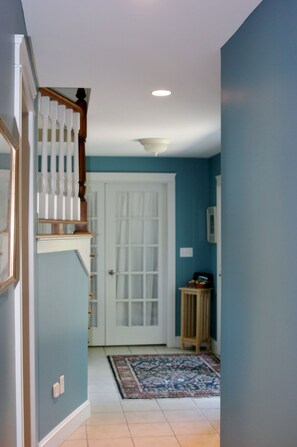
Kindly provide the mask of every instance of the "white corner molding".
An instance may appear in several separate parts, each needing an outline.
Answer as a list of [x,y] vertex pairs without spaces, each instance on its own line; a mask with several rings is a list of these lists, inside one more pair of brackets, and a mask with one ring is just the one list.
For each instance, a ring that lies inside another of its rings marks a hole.
[[29,112],[34,112],[34,100],[37,94],[37,90],[35,84],[25,38],[23,35],[14,35],[15,49],[15,55],[14,59],[15,71],[15,83],[14,90],[15,88],[14,101],[14,110],[16,122],[18,126],[19,132],[21,135],[21,128],[22,106],[23,100],[26,105]]
[[39,254],[59,252],[68,251],[76,251],[82,265],[87,274],[90,275],[91,271],[90,244],[93,234],[82,234],[80,235],[76,234],[74,235],[41,235],[37,236],[37,253]]
[[38,447],[58,447],[84,422],[90,415],[90,403],[91,402],[87,401],[79,407],[66,418],[38,443]]
[[[29,317],[29,327],[28,331],[29,339],[29,364],[23,362],[23,354],[22,349],[23,345],[22,322],[19,314],[22,310],[17,301],[22,300],[22,282],[18,283],[15,296],[16,301],[15,306],[16,311],[15,316],[15,331],[16,379],[16,403],[17,445],[23,445],[24,420],[24,411],[29,412],[30,416],[27,420],[30,420],[30,425],[26,429],[30,430],[32,443],[35,443],[36,435],[36,408],[35,404],[36,400],[35,389],[35,326],[34,321],[35,317],[34,276],[34,230],[32,206],[33,189],[35,180],[32,169],[35,157],[33,152],[35,131],[34,122],[34,101],[37,94],[32,64],[31,64],[25,37],[22,35],[14,35],[14,115],[16,126],[16,130],[19,147],[19,157],[20,163],[22,163],[23,141],[22,135],[24,131],[26,135],[26,143],[30,148],[30,172],[27,173],[29,190],[28,255],[26,251],[25,256],[28,256],[29,270],[29,276],[28,280],[29,288],[29,302],[28,307]],[[24,410],[23,399],[23,388],[22,377],[30,371],[30,393],[29,404]],[[23,115],[27,115],[27,121],[23,122]],[[20,186],[22,183],[22,177],[20,172]]]
[[218,343],[215,339],[211,338],[211,350],[216,356],[220,357],[220,353],[218,349]]

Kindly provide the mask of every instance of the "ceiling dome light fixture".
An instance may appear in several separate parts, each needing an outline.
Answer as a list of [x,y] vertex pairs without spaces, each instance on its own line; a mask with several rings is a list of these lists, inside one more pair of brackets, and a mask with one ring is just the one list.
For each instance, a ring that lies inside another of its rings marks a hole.
[[160,153],[162,153],[166,151],[168,146],[170,142],[170,140],[165,138],[145,138],[137,140],[143,145],[143,146],[146,151],[155,155],[156,156]]
[[154,96],[161,97],[169,96],[171,95],[171,91],[167,90],[156,90],[152,92],[153,97]]

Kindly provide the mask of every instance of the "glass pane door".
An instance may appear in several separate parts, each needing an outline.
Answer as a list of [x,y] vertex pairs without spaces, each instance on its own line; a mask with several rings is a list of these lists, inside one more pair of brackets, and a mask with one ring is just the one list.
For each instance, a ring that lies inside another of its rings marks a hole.
[[107,336],[109,343],[123,344],[128,343],[164,343],[163,304],[161,299],[162,287],[162,259],[164,252],[163,244],[164,240],[163,230],[164,224],[164,192],[161,185],[148,185],[144,187],[133,185],[127,186],[107,185],[107,233],[108,248],[107,255],[107,265],[109,270],[107,302],[108,321]]

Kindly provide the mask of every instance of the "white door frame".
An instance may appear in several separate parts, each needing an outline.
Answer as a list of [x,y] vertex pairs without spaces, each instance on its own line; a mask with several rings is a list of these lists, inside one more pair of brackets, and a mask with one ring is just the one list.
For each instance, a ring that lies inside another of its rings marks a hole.
[[[29,273],[28,284],[29,289],[28,308],[24,310],[28,322],[29,353],[28,363],[24,364],[23,347],[23,325],[24,309],[22,306],[22,281],[20,280],[15,290],[15,333],[16,347],[15,351],[16,365],[16,387],[17,409],[16,419],[17,423],[17,446],[20,447],[24,445],[24,418],[25,412],[30,414],[30,426],[25,428],[29,434],[32,447],[36,445],[37,441],[36,416],[36,398],[35,357],[35,309],[34,305],[35,299],[34,280],[35,263],[34,265],[35,253],[35,199],[36,195],[35,186],[35,156],[34,152],[35,134],[35,112],[34,103],[37,93],[24,35],[15,35],[15,57],[14,64],[15,68],[14,89],[14,114],[19,134],[19,149],[20,151],[19,162],[22,163],[22,154],[23,126],[27,126],[25,130],[28,146],[26,150],[30,150],[30,171],[27,179],[19,178],[19,187],[20,189],[23,181],[29,181],[29,200],[28,247],[29,253],[23,253],[23,248],[20,240],[19,254],[28,260],[28,269]],[[30,385],[30,408],[24,408],[23,393],[23,382],[24,374],[29,377]],[[26,116],[26,122],[22,123],[23,112]],[[19,175],[21,175],[21,169],[19,169]],[[21,227],[21,222],[19,222],[19,227]]]
[[221,273],[222,269],[221,260],[221,174],[216,177],[216,207],[217,235],[216,233],[217,239],[217,335],[216,354],[220,356],[221,350],[221,287],[222,277]]
[[167,249],[168,271],[166,288],[167,288],[166,304],[167,310],[167,324],[166,343],[168,347],[174,347],[176,343],[175,328],[175,324],[176,302],[175,298],[176,294],[176,228],[175,223],[176,219],[175,202],[175,173],[120,173],[103,173],[87,173],[87,183],[98,182],[106,184],[107,183],[126,183],[130,182],[147,183],[162,183],[166,186],[167,198],[167,223],[168,227],[167,240]]

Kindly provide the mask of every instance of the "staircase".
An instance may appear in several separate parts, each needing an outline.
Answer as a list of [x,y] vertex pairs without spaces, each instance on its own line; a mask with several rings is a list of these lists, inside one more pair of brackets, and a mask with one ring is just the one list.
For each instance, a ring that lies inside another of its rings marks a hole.
[[88,233],[87,222],[87,203],[85,197],[86,188],[85,155],[87,104],[85,100],[85,89],[78,89],[76,97],[78,98],[76,102],[72,101],[51,89],[47,88],[39,88],[38,110],[39,114],[38,121],[39,134],[38,181],[37,206],[38,220],[43,228],[47,228],[46,233],[57,234],[64,234],[71,224],[74,233]]

